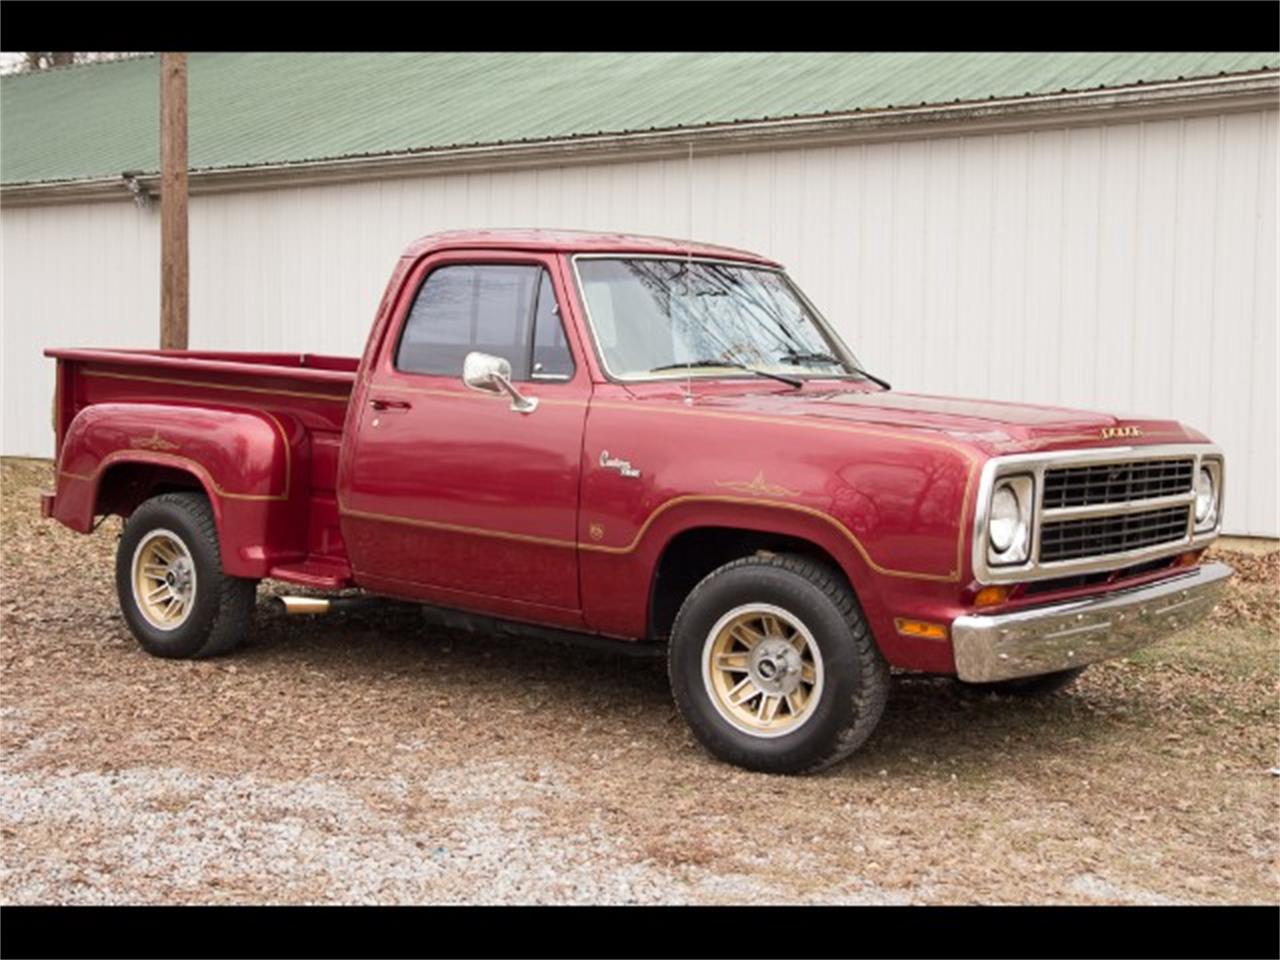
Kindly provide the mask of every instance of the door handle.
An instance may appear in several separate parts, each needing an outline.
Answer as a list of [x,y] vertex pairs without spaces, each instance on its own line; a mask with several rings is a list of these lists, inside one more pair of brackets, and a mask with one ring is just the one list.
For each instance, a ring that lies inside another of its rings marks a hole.
[[411,408],[411,404],[404,400],[380,398],[374,398],[369,401],[371,406],[375,411],[398,410],[407,410]]

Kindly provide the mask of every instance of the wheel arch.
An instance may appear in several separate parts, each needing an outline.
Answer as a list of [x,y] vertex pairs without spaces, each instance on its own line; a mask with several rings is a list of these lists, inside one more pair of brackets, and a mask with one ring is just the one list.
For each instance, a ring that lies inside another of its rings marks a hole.
[[220,539],[224,524],[223,505],[209,476],[196,465],[157,461],[145,453],[135,454],[131,451],[122,451],[104,459],[95,473],[85,479],[86,492],[76,499],[65,495],[60,497],[55,517],[74,529],[85,532],[93,529],[94,517],[114,514],[126,519],[143,503],[161,494],[172,492],[192,492],[201,494],[209,501]]
[[121,458],[104,466],[97,476],[93,494],[93,515],[115,514],[127,519],[143,502],[161,494],[173,492],[195,492],[203,494],[211,504],[216,522],[220,522],[221,507],[207,477],[202,477],[189,467],[158,463],[136,458]]
[[831,549],[817,540],[794,532],[741,526],[702,525],[686,527],[669,536],[659,551],[651,573],[647,614],[648,636],[652,639],[663,639],[668,636],[681,604],[699,582],[716,569],[735,560],[759,554],[798,554],[820,562],[830,567],[860,603],[861,595],[845,567]]

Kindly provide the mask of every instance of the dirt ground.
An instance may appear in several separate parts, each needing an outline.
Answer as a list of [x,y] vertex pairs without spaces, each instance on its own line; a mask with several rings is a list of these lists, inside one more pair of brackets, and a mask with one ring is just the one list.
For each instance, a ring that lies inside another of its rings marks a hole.
[[1125,660],[1093,666],[1068,692],[1037,703],[975,694],[948,680],[898,676],[881,727],[859,754],[819,777],[781,778],[742,772],[704,755],[674,711],[661,663],[539,642],[455,635],[427,627],[412,607],[320,618],[278,618],[260,605],[255,639],[231,658],[205,662],[161,661],[141,652],[118,614],[111,578],[117,519],[85,538],[39,518],[37,491],[50,482],[47,462],[9,460],[0,465],[3,549],[0,642],[0,899],[7,903],[331,902],[630,903],[1274,903],[1280,900],[1280,703],[1280,555],[1222,554],[1242,572],[1211,623]]

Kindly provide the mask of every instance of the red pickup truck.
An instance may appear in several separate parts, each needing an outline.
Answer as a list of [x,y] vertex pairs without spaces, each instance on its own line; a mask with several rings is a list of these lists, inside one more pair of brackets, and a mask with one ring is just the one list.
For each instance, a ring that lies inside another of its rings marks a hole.
[[1029,694],[1063,687],[1089,663],[1126,653],[1205,614],[1231,570],[1200,558],[1220,528],[1224,457],[1201,433],[1171,421],[893,392],[861,364],[775,261],[740,250],[659,238],[567,232],[473,231],[432,235],[410,245],[394,268],[360,360],[319,355],[56,349],[57,490],[43,499],[44,514],[86,533],[103,514],[126,517],[115,571],[122,615],[143,648],[163,658],[226,654],[249,630],[257,582],[265,577],[310,588],[311,596],[283,600],[290,610],[324,610],[315,593],[350,588],[560,633],[641,643],[666,651],[674,699],[699,740],[720,759],[775,773],[817,770],[854,751],[872,732],[885,706],[891,666]]

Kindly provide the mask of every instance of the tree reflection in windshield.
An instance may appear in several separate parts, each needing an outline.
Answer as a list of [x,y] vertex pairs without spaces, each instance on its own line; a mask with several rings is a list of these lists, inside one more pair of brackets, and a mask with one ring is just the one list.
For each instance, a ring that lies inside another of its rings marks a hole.
[[654,369],[710,358],[720,358],[752,367],[802,375],[843,376],[855,369],[838,358],[848,355],[843,346],[829,339],[779,271],[700,260],[645,258],[582,258],[576,264],[594,331],[609,371],[617,376],[649,376]]

